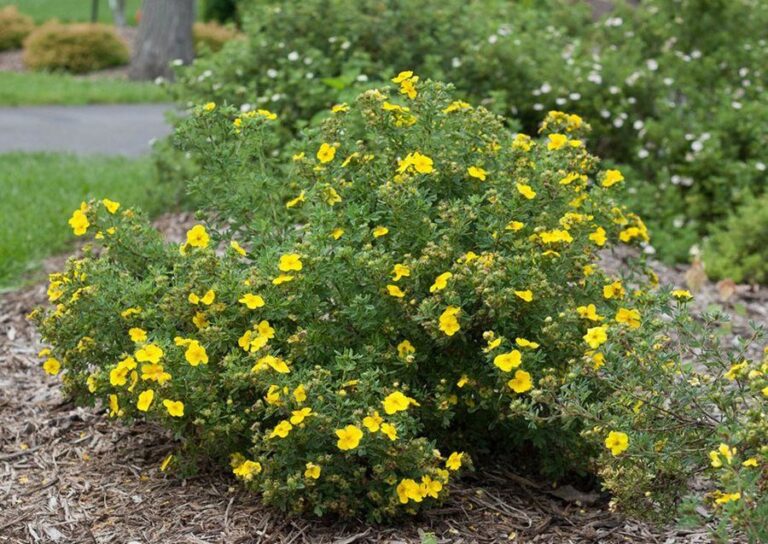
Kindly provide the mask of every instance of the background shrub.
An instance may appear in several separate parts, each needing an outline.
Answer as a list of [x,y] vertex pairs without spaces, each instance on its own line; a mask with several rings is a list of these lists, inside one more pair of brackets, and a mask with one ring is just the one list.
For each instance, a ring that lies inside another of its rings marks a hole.
[[35,26],[32,18],[18,12],[17,7],[13,5],[0,8],[0,51],[12,49],[19,49],[27,35],[33,30]]
[[24,62],[30,68],[36,70],[62,70],[74,73],[85,73],[124,64],[130,60],[129,48],[111,26],[99,24],[64,24],[54,21],[42,25],[29,35],[25,41]]
[[768,194],[754,199],[738,208],[729,219],[719,226],[705,244],[703,260],[708,274],[715,277],[730,278],[737,282],[746,282],[763,284],[768,283],[768,215]]
[[69,219],[75,233],[92,236],[97,247],[51,278],[49,296],[55,307],[33,314],[53,351],[44,354],[47,372],[62,373],[67,392],[82,404],[105,403],[112,418],[156,420],[183,438],[181,467],[201,456],[232,464],[230,470],[271,504],[297,512],[383,518],[414,512],[440,503],[456,470],[483,456],[557,479],[573,474],[598,474],[621,508],[661,520],[671,520],[692,476],[706,470],[721,440],[737,450],[735,472],[717,472],[717,493],[705,505],[744,524],[765,502],[759,469],[768,456],[760,435],[766,383],[761,361],[748,357],[749,343],[719,352],[714,334],[695,335],[684,308],[689,292],[654,289],[654,277],[639,261],[618,273],[601,269],[598,253],[620,244],[641,244],[649,236],[641,219],[615,202],[614,195],[625,182],[617,169],[602,170],[583,145],[589,127],[580,117],[555,111],[546,114],[539,138],[513,133],[490,111],[456,99],[450,89],[405,71],[386,89],[365,91],[357,100],[336,105],[320,127],[305,131],[282,153],[272,153],[281,138],[275,114],[264,109],[245,112],[210,102],[195,108],[176,133],[176,144],[199,159],[198,172],[190,187],[209,222],[191,228],[182,245],[169,244],[137,213],[108,200],[83,204]]
[[238,37],[239,33],[232,27],[219,24],[215,22],[209,22],[205,23],[195,23],[193,29],[195,47],[197,54],[202,54],[206,50],[212,52],[218,51],[223,47],[225,43]]

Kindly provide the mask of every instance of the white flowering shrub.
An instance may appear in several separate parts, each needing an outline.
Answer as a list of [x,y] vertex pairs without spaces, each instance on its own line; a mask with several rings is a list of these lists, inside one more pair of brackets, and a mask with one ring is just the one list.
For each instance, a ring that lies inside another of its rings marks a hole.
[[411,71],[400,73],[389,88],[364,92],[354,101],[337,105],[321,127],[303,132],[286,153],[271,155],[280,119],[266,109],[246,113],[211,102],[197,107],[176,135],[181,146],[204,158],[192,186],[197,196],[210,195],[202,214],[209,220],[192,228],[181,246],[164,242],[139,214],[107,199],[84,204],[69,219],[76,234],[94,237],[94,248],[51,279],[49,294],[53,307],[33,314],[51,348],[44,354],[46,371],[62,376],[67,391],[80,403],[105,405],[111,418],[153,420],[175,431],[181,450],[163,466],[184,466],[200,456],[224,464],[268,503],[290,511],[383,519],[428,508],[443,501],[456,474],[480,453],[517,459],[515,468],[559,478],[576,473],[596,473],[622,509],[669,521],[694,474],[706,470],[721,442],[736,451],[727,464],[752,458],[740,479],[725,479],[707,506],[742,519],[764,502],[761,489],[766,453],[760,429],[766,369],[746,360],[744,350],[723,355],[714,346],[700,348],[696,366],[685,352],[692,322],[683,309],[690,293],[654,288],[654,276],[639,264],[617,273],[601,269],[597,254],[617,245],[645,243],[649,235],[641,219],[615,202],[612,194],[626,182],[618,169],[602,169],[583,143],[589,127],[579,116],[555,111],[546,114],[539,137],[510,132],[495,114],[457,99],[446,85],[422,80]]

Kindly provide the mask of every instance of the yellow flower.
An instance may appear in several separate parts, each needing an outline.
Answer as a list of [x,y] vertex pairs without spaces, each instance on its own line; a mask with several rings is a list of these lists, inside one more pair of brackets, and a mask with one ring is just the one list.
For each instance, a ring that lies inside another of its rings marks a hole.
[[60,362],[56,359],[51,357],[47,359],[43,364],[44,371],[50,375],[55,376],[60,372],[61,366]]
[[131,357],[127,357],[119,362],[115,368],[110,371],[110,384],[113,386],[121,386],[126,385],[128,373],[137,367],[136,361]]
[[251,370],[254,373],[262,371],[268,368],[271,368],[277,372],[283,374],[289,373],[290,370],[287,364],[283,359],[269,355],[265,355],[258,360]]
[[344,234],[344,230],[341,228],[337,228],[332,231],[330,236],[334,239],[337,240]]
[[519,133],[515,135],[512,145],[512,148],[525,152],[530,151],[533,145],[533,141],[529,135]]
[[580,318],[589,320],[594,321],[600,321],[605,318],[597,314],[596,307],[594,304],[590,304],[586,306],[581,306],[577,307],[577,312]]
[[201,330],[208,327],[209,323],[206,318],[205,314],[202,312],[196,312],[192,320],[193,324],[195,324],[198,329]]
[[110,394],[108,398],[109,398],[110,417],[117,416],[121,416],[122,412],[119,408],[119,403],[118,398],[116,394]]
[[186,233],[186,244],[192,247],[205,248],[209,245],[210,238],[204,226],[200,225],[196,225]]
[[405,359],[416,351],[414,346],[412,345],[410,341],[406,339],[399,343],[397,347],[398,356],[402,359]]
[[522,362],[521,354],[517,349],[510,352],[501,354],[500,354],[495,357],[493,362],[495,366],[502,370],[504,372],[509,372],[513,369],[519,367]]
[[459,100],[454,101],[445,108],[443,109],[443,113],[450,113],[463,110],[471,109],[471,105],[466,102]]
[[740,492],[729,493],[725,493],[717,492],[715,500],[715,504],[721,505],[740,500],[741,496]]
[[249,460],[244,460],[243,462],[238,464],[233,470],[234,475],[246,481],[252,480],[254,476],[259,474],[262,470],[260,463]]
[[296,197],[286,202],[285,207],[289,209],[292,208],[305,201],[305,191],[301,191],[299,195]]
[[526,302],[531,302],[533,299],[533,292],[530,290],[517,290],[513,292],[515,295]]
[[389,284],[386,287],[389,295],[398,298],[402,298],[406,295],[405,294],[398,286]]
[[301,271],[303,267],[300,255],[294,253],[282,255],[279,260],[278,269],[282,272]]
[[155,364],[159,363],[164,354],[163,350],[155,344],[147,344],[137,351],[136,350],[135,356],[136,360],[140,362],[149,362]]
[[344,451],[356,449],[364,433],[357,427],[353,425],[348,425],[342,429],[338,429],[334,432],[338,438],[337,445],[339,449]]
[[323,143],[318,150],[316,156],[318,160],[322,163],[326,163],[330,162],[334,159],[336,152],[336,148],[333,146],[326,143]]
[[215,110],[216,106],[215,102],[206,102],[208,103],[204,104],[203,109],[206,112],[211,112]]
[[388,234],[389,230],[387,227],[379,226],[373,230],[373,234],[374,238],[378,238],[384,236]]
[[303,385],[299,385],[294,389],[293,394],[295,401],[300,404],[306,401],[307,396],[305,387]]
[[109,214],[115,214],[119,208],[120,207],[120,203],[111,200],[107,198],[103,198],[102,202]]
[[175,417],[182,417],[184,414],[184,405],[182,401],[175,401],[167,399],[163,399],[163,404],[167,411],[170,416]]
[[626,324],[628,326],[633,329],[638,329],[641,325],[641,316],[639,310],[633,309],[619,308],[615,317],[615,320],[620,323]]
[[416,98],[417,94],[418,94],[415,87],[415,84],[418,80],[418,76],[413,77],[405,80],[400,83],[400,93],[405,95],[412,100]]
[[448,336],[452,336],[461,329],[457,317],[461,310],[459,307],[453,306],[448,306],[439,317],[439,329]]
[[386,414],[391,415],[401,411],[407,410],[411,404],[419,406],[418,402],[414,399],[406,396],[399,390],[388,395],[382,402]]
[[619,455],[628,449],[629,442],[629,438],[626,433],[618,431],[610,431],[605,440],[605,447],[610,450],[613,456],[617,456]]
[[440,492],[443,488],[443,484],[438,480],[433,480],[430,476],[424,475],[422,479],[420,486],[420,491],[423,496],[429,496],[433,498],[438,498]]
[[516,183],[516,187],[518,192],[525,198],[529,200],[534,199],[537,193],[534,191],[530,185],[520,183]]
[[165,457],[159,468],[164,473],[174,458],[174,454],[170,454]]
[[755,457],[751,457],[742,462],[742,466],[747,467],[757,467],[758,465],[758,459]]
[[469,377],[465,374],[460,377],[460,378],[457,382],[457,387],[462,388],[470,381]]
[[616,170],[607,170],[604,175],[601,183],[603,187],[608,188],[624,180],[624,178],[620,171]]
[[518,394],[526,392],[532,388],[532,378],[530,374],[523,370],[516,370],[514,377],[507,382],[508,387]]
[[129,329],[129,335],[132,341],[136,343],[141,343],[147,341],[147,335],[146,331],[140,328],[136,327]]
[[275,285],[280,285],[291,281],[294,280],[294,276],[286,274],[280,274],[272,280],[272,284]]
[[265,399],[269,405],[277,405],[281,404],[280,398],[281,396],[280,388],[276,385],[270,385],[270,386],[265,396]]
[[693,297],[690,291],[686,290],[678,289],[671,291],[672,296],[679,300],[689,300],[693,298]]
[[548,150],[559,150],[567,144],[568,140],[567,136],[560,134],[549,134],[548,137],[548,142],[547,146]]
[[406,80],[412,78],[414,74],[413,71],[408,70],[410,71],[402,71],[394,78],[391,81],[398,84],[401,83]]
[[73,212],[71,218],[67,221],[72,228],[75,235],[78,236],[85,234],[90,224],[88,219],[86,215],[82,209],[78,209]]
[[340,103],[342,104],[337,104],[332,107],[331,109],[332,113],[336,113],[345,112],[349,111],[349,107],[347,103]]
[[573,239],[569,232],[564,229],[556,229],[548,231],[544,231],[539,234],[542,243],[549,244],[557,243],[561,242],[566,243],[571,243]]
[[445,465],[449,470],[456,471],[462,466],[462,462],[464,453],[454,452],[450,454],[450,455],[446,461]]
[[383,418],[379,415],[378,411],[374,411],[372,415],[366,416],[363,420],[363,424],[369,432],[374,433],[379,431],[380,427],[383,422]]
[[270,434],[268,438],[273,438],[277,437],[282,438],[286,438],[290,432],[293,428],[293,426],[288,420],[283,420],[277,424]]
[[246,251],[237,241],[233,240],[230,243],[230,247],[237,253],[242,256],[245,256],[247,252]]
[[144,412],[148,411],[149,408],[154,398],[154,392],[152,389],[148,389],[139,394],[137,402],[137,409]]
[[446,272],[437,276],[433,283],[430,287],[430,292],[435,292],[444,289],[447,285],[448,280],[452,277],[452,272]]
[[321,474],[321,467],[311,462],[307,462],[305,466],[305,470],[304,474],[305,478],[311,479],[315,479],[315,480],[319,478]]
[[418,152],[411,152],[403,159],[398,162],[398,173],[402,174],[411,170],[415,170],[417,173],[424,174],[432,173],[434,169],[433,164],[433,160],[429,157]]
[[382,423],[380,429],[382,433],[388,437],[391,441],[395,441],[397,438],[397,430],[395,426],[389,423]]
[[487,172],[483,169],[479,167],[475,166],[470,166],[467,170],[468,175],[473,178],[478,179],[485,182],[487,176]]
[[191,366],[195,367],[202,363],[203,364],[207,364],[209,360],[205,349],[198,341],[194,340],[188,343],[189,344],[185,352],[185,359]]
[[137,315],[141,313],[141,308],[133,308],[133,307],[125,310],[121,312],[121,317],[125,318],[126,319],[132,316],[133,315]]
[[607,326],[599,326],[597,327],[589,328],[583,338],[590,348],[597,349],[601,345],[607,341]]
[[314,415],[311,407],[306,407],[298,410],[293,411],[289,422],[293,425],[298,425],[302,423],[307,417]]
[[342,201],[341,197],[333,187],[328,186],[323,189],[323,198],[326,203],[332,206]]
[[252,293],[246,293],[237,301],[247,306],[246,307],[251,310],[255,309],[265,306],[265,301],[260,295],[256,295]]
[[393,277],[393,281],[397,282],[403,277],[409,277],[411,273],[410,268],[402,264],[395,264],[391,273],[392,273]]
[[589,235],[589,239],[594,242],[597,246],[602,247],[606,243],[607,239],[605,228],[599,227]]
[[420,485],[412,479],[403,479],[398,485],[396,489],[400,503],[403,504],[407,504],[411,500],[418,502],[422,502],[423,498]]
[[518,337],[515,341],[518,346],[521,347],[533,349],[537,349],[540,345],[536,342],[527,340],[528,339]]
[[615,298],[620,299],[625,296],[625,290],[621,282],[622,281],[617,280],[603,287],[603,294],[604,298],[609,299]]
[[515,220],[511,221],[505,226],[505,230],[509,230],[513,232],[516,232],[524,228],[525,224],[519,221],[513,221]]
[[171,379],[171,375],[165,371],[161,364],[144,364],[141,368],[142,373],[141,378],[148,381],[155,381],[161,385]]

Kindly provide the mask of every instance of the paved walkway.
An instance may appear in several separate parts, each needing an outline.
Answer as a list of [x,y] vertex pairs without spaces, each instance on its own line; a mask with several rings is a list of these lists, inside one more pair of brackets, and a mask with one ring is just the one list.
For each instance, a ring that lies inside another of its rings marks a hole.
[[138,104],[130,105],[47,106],[0,108],[0,153],[15,151],[37,151],[70,152],[83,155],[98,154],[136,156],[150,152],[150,141],[165,136],[171,132],[171,126],[165,121],[164,113],[173,108],[173,104]]

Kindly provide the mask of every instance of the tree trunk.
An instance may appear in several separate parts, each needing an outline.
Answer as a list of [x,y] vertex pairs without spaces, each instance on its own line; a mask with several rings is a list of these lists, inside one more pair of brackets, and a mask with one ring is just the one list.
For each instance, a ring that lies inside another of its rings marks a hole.
[[173,75],[170,62],[179,60],[186,64],[194,59],[194,48],[192,30],[195,18],[195,0],[144,0],[140,25],[129,75],[133,79],[154,79],[158,77],[172,79]]
[[122,28],[126,26],[125,7],[125,0],[109,0],[109,4],[113,14],[113,18],[117,27]]

